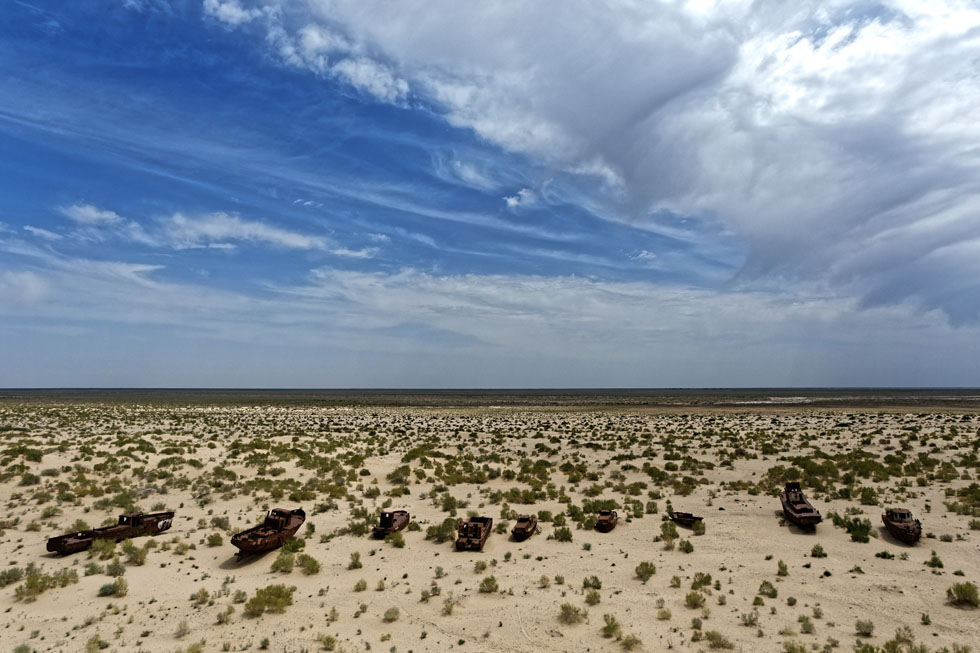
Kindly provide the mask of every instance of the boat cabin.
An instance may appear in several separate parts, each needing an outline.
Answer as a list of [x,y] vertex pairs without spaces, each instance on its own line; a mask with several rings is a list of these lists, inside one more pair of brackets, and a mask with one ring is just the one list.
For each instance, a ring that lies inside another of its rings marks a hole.
[[127,513],[119,516],[119,525],[132,526],[139,526],[142,522],[143,515],[140,513]]
[[906,509],[887,509],[887,519],[894,522],[912,522],[913,518],[911,513],[912,512]]

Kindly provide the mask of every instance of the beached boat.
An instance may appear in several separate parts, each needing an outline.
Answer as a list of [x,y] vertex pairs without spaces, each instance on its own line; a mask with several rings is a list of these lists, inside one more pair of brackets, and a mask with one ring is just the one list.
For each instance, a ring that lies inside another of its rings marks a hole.
[[527,539],[533,535],[536,531],[538,523],[537,517],[533,515],[520,515],[515,525],[511,532],[512,538],[516,541],[522,541]]
[[808,502],[804,496],[799,482],[790,482],[785,485],[785,489],[780,494],[784,517],[789,521],[801,527],[810,528],[814,527],[822,521],[820,513]]
[[458,527],[457,538],[455,546],[457,550],[470,550],[481,551],[483,548],[490,534],[493,522],[492,518],[486,517],[471,517],[468,521],[462,522]]
[[672,521],[683,526],[690,527],[696,522],[702,521],[703,517],[692,515],[694,514],[683,512],[671,512],[667,514]]
[[616,511],[610,510],[601,510],[598,515],[597,521],[595,527],[596,530],[602,532],[608,532],[614,529],[618,521],[618,515]]
[[886,528],[891,535],[900,541],[907,544],[915,544],[921,537],[922,529],[920,521],[914,518],[910,510],[903,508],[889,508],[882,516],[882,520]]
[[63,554],[70,554],[88,549],[96,539],[105,539],[117,542],[134,537],[157,534],[170,528],[173,521],[174,511],[147,514],[141,513],[127,513],[120,516],[117,524],[111,526],[66,534],[48,539],[46,547],[48,551]]
[[239,556],[263,552],[280,547],[295,534],[305,521],[306,515],[302,509],[289,510],[278,508],[269,511],[262,524],[234,535],[231,539],[232,545],[239,549]]
[[379,523],[374,526],[372,533],[375,538],[381,539],[392,533],[403,530],[408,524],[410,520],[410,514],[404,510],[397,510],[388,512],[382,512],[379,517]]

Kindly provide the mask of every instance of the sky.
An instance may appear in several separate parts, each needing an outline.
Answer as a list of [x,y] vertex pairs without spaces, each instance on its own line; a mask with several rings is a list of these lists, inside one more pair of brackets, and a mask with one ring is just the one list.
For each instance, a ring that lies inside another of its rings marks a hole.
[[0,28],[0,387],[518,388],[565,387],[980,386],[980,1],[581,0],[460,2],[456,0],[7,0]]

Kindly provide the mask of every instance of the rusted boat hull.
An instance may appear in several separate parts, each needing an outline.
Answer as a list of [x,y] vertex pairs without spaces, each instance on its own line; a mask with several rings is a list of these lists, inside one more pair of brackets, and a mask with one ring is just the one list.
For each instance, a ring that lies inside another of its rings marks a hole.
[[922,529],[920,521],[911,518],[911,513],[907,513],[907,519],[896,519],[887,512],[882,515],[882,520],[886,528],[890,535],[901,542],[912,545],[918,542],[921,537]]
[[813,528],[822,521],[822,516],[804,497],[799,483],[793,482],[786,484],[785,489],[779,494],[785,519],[790,522],[804,528]]
[[239,549],[239,556],[259,553],[282,547],[286,541],[292,538],[305,521],[305,512],[300,508],[293,510],[276,509],[269,512],[263,524],[234,535],[231,540],[232,545]]
[[62,554],[71,554],[86,550],[98,539],[111,540],[117,542],[134,537],[154,535],[167,530],[172,526],[174,511],[147,514],[139,513],[130,513],[119,516],[119,523],[112,526],[67,534],[49,539],[46,544],[47,551]]
[[600,532],[609,532],[615,528],[618,522],[618,515],[616,511],[604,511],[600,513],[595,526],[595,529]]
[[695,516],[690,513],[676,512],[672,512],[667,515],[673,522],[686,527],[692,527],[695,523],[703,520],[703,518],[699,516]]
[[372,532],[373,538],[382,539],[388,535],[406,528],[410,520],[410,514],[404,510],[395,511],[382,513],[379,519],[379,524],[375,525]]
[[529,538],[536,532],[538,521],[537,516],[521,516],[511,532],[512,539],[515,541],[523,541]]
[[491,531],[493,519],[488,517],[473,517],[459,525],[455,547],[457,551],[482,551]]

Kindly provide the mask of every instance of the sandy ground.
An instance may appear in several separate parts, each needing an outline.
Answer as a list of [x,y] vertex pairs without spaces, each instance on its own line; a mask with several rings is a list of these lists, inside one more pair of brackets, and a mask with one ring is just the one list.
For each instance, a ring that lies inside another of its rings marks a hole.
[[[32,404],[0,404],[3,531],[0,542],[5,568],[76,569],[79,583],[49,589],[30,601],[16,597],[19,580],[0,588],[0,641],[4,650],[69,651],[93,650],[178,651],[203,643],[198,650],[317,651],[331,635],[337,651],[620,651],[623,641],[602,636],[603,615],[615,615],[623,636],[633,634],[642,642],[636,650],[710,650],[706,633],[716,631],[714,643],[746,651],[783,651],[785,643],[801,643],[808,650],[851,650],[857,641],[881,646],[905,625],[930,650],[967,644],[980,651],[980,613],[947,605],[946,589],[955,582],[980,582],[980,534],[944,505],[945,493],[975,483],[979,417],[973,414],[794,410],[687,414],[573,409],[424,409]],[[870,543],[857,543],[828,519],[810,533],[782,523],[778,498],[760,488],[768,470],[816,449],[832,456],[862,449],[881,462],[889,453],[913,461],[920,453],[955,466],[957,479],[899,476],[876,482],[858,476],[852,486],[875,488],[880,507],[807,491],[821,513],[859,511],[874,524]],[[579,506],[589,498],[655,502],[658,513],[626,518],[609,534],[579,528],[569,519],[573,542],[547,540],[555,526],[542,522],[540,533],[521,544],[495,532],[482,552],[455,552],[452,544],[425,540],[425,529],[449,516],[433,498],[448,492],[471,510],[500,522],[503,506],[491,493],[533,486],[521,477],[473,483],[472,469],[520,471],[521,463],[540,460],[552,465],[540,483],[545,496],[532,504],[509,503],[511,511],[564,513],[563,495]],[[79,517],[96,527],[122,510],[95,504],[126,490],[144,511],[162,505],[177,512],[172,529],[159,536],[144,565],[125,564],[126,596],[98,597],[99,588],[114,579],[104,573],[84,575],[89,555],[54,556],[44,551],[47,538],[66,532]],[[276,552],[238,562],[229,536],[260,521],[266,508],[301,506],[308,513],[304,552],[321,563],[317,574],[271,572]],[[337,534],[362,506],[374,516],[397,486],[386,480],[408,450],[425,441],[439,454],[410,461],[409,495],[391,499],[391,508],[406,508],[422,530],[404,532],[404,549],[363,536]],[[679,529],[694,551],[668,550],[657,540],[666,504],[704,516],[705,535]],[[293,604],[282,613],[249,618],[234,595],[279,583],[294,587]],[[881,528],[882,505],[906,505],[921,519],[928,537],[912,548],[896,542]],[[330,464],[357,472],[333,507],[318,482],[331,482]],[[642,469],[644,463],[699,483],[689,496],[679,496],[671,481],[656,481]],[[684,605],[696,572],[711,574],[703,609]],[[558,617],[563,602],[588,612],[583,623],[565,624]],[[601,581],[598,605],[587,605],[583,580],[594,575]],[[656,574],[643,584],[633,571],[644,560],[656,564]],[[779,594],[754,607],[762,581],[771,581]],[[581,465],[588,475],[576,480],[557,468],[565,461]],[[874,636],[859,638],[854,628],[858,619],[873,621]],[[305,484],[315,497],[290,501],[289,494]],[[101,496],[82,495],[79,470]],[[481,580],[494,576],[499,591],[480,593]],[[435,582],[441,592],[424,603],[420,595]],[[934,551],[943,561],[942,569],[924,565]],[[350,555],[359,552],[363,568],[349,570]],[[212,526],[212,517],[229,517],[229,529]],[[223,544],[209,547],[205,538],[218,532]],[[686,456],[699,464],[672,471]],[[454,462],[465,483],[448,478]],[[789,575],[777,576],[777,561],[785,561]],[[399,610],[397,621],[383,620],[391,607]],[[810,557],[819,542],[828,557]],[[192,597],[204,588],[209,596],[201,603]],[[755,610],[757,626],[742,625]],[[447,598],[455,604],[450,615],[443,614]],[[225,625],[217,616],[233,606]]]

